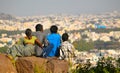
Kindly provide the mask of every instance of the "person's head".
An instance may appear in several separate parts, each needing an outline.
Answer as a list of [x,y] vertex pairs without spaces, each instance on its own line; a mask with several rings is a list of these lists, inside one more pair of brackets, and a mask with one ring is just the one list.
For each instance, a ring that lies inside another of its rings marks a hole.
[[30,38],[32,34],[32,30],[28,28],[28,29],[25,30],[25,33],[28,38]]
[[63,33],[62,36],[62,40],[64,41],[68,41],[69,35],[67,33]]
[[35,27],[36,31],[43,31],[43,25],[39,24],[38,23]]
[[58,29],[59,28],[55,25],[52,25],[50,28],[50,32],[53,33],[57,33]]

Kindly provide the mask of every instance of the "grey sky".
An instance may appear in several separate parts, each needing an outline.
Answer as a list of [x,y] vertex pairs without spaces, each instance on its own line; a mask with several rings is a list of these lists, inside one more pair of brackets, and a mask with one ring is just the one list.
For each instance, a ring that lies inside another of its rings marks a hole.
[[3,12],[1,13],[6,13],[18,16],[27,16],[42,15],[57,14],[61,13],[70,14],[78,14],[85,13],[83,14],[88,13],[97,13],[106,12],[113,11],[117,10],[115,11],[120,11],[120,0],[0,0],[0,13]]

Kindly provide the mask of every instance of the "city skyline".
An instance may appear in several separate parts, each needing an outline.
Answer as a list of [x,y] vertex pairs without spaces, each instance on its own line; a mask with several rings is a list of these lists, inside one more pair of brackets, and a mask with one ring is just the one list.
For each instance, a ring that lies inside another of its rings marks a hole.
[[86,0],[0,0],[0,13],[5,13],[14,15],[19,16],[32,16],[43,15],[58,14],[80,14],[93,13],[91,14],[96,13],[110,12],[113,11],[120,11],[120,0],[88,0],[90,1]]

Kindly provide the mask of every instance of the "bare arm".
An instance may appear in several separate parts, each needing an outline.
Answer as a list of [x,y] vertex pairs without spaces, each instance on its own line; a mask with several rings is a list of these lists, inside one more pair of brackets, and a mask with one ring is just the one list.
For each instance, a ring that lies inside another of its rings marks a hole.
[[43,48],[42,45],[42,43],[37,39],[36,38],[35,42],[39,47]]

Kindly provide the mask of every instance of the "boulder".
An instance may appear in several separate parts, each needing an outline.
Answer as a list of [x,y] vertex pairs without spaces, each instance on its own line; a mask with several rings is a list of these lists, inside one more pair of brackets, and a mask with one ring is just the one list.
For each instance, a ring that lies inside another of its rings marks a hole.
[[18,73],[67,73],[68,71],[68,63],[67,62],[63,60],[59,60],[56,58],[43,58],[37,57],[31,56],[33,57],[21,57],[17,59],[16,64],[16,68]]
[[54,73],[68,73],[68,70],[69,66],[67,61],[63,60],[59,60],[50,58],[49,60],[48,58],[47,64],[47,68],[49,71],[49,68],[51,72]]
[[0,73],[17,73],[17,72],[11,61],[9,59],[5,54],[0,54]]

